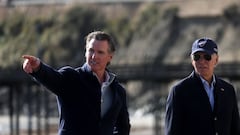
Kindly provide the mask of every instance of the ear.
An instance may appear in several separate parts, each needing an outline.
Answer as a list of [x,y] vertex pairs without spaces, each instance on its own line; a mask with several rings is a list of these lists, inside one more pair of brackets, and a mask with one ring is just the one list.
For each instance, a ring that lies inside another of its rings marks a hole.
[[192,66],[194,67],[194,61],[192,55],[190,55],[190,58]]
[[194,68],[194,62],[195,61],[191,60],[191,63]]
[[112,53],[110,56],[109,54],[109,61],[108,59],[109,63],[110,63],[113,57]]
[[219,57],[220,56],[216,55],[215,67],[216,67],[219,61]]

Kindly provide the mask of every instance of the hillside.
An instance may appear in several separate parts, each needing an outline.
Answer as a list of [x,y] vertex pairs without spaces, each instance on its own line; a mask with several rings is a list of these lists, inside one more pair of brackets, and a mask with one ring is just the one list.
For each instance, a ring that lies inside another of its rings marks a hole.
[[[209,37],[215,40],[219,46],[220,61],[221,62],[240,62],[240,52],[238,38],[240,30],[239,23],[239,13],[232,14],[232,17],[227,17],[224,13],[227,8],[232,10],[235,4],[233,4],[229,1],[212,1],[208,3],[201,1],[189,1],[185,3],[178,3],[179,9],[178,14],[176,18],[167,18],[164,20],[160,17],[157,24],[147,33],[143,36],[135,38],[130,44],[128,48],[121,49],[116,59],[116,63],[127,64],[157,63],[170,64],[189,63],[189,56],[191,45],[195,39],[202,37]],[[170,2],[165,5],[160,5],[164,7],[164,8],[172,6],[177,4],[174,2]],[[231,4],[230,7],[224,6]],[[211,9],[208,7],[212,5]]]
[[[143,20],[137,24],[139,26],[134,26],[136,22],[140,17],[137,17],[151,4],[150,2],[140,3],[135,2],[129,3],[99,3],[101,4],[78,3],[79,5],[89,9],[94,9],[94,11],[101,11],[107,19],[112,21],[112,23],[118,23],[119,26],[112,25],[108,25],[109,28],[114,30],[114,35],[122,46],[126,46],[120,48],[115,59],[112,63],[115,64],[128,64],[151,63],[157,62],[171,64],[182,62],[188,62],[188,58],[189,48],[194,40],[197,38],[205,36],[215,39],[219,45],[220,49],[220,55],[225,55],[221,60],[222,62],[235,61],[239,61],[239,49],[236,49],[238,42],[239,26],[232,23],[231,20],[226,20],[223,15],[224,10],[230,6],[235,5],[240,5],[238,0],[183,0],[179,1],[175,1],[157,2],[152,5],[158,7],[158,11],[150,11],[155,14],[155,19],[150,26],[146,26],[152,20]],[[0,16],[1,20],[6,20],[3,18],[9,18],[18,12],[25,15],[22,17],[42,18],[46,18],[57,13],[59,14],[63,14],[77,4],[72,4],[68,5],[40,5],[7,7],[0,7]],[[123,30],[121,22],[117,22],[121,18],[126,18],[130,24],[128,27],[136,27],[132,30]],[[174,18],[174,12],[172,19],[171,14],[164,18],[163,15],[158,16],[156,12],[160,12],[160,14],[168,14],[168,9],[173,9],[177,7],[176,18]],[[19,55],[10,59],[14,62],[19,60],[14,60],[22,54],[16,53]],[[55,38],[53,34],[50,39]],[[51,48],[45,48],[48,50]]]
[[[164,24],[162,23],[152,29],[152,31],[144,37],[139,38],[132,41],[130,46],[124,50],[120,50],[119,57],[116,58],[118,63],[127,64],[139,64],[143,62],[151,63],[151,61],[160,63],[164,64],[178,64],[184,62],[189,62],[189,56],[191,45],[195,39],[202,37],[209,37],[213,39],[217,42],[219,46],[220,62],[240,62],[240,54],[239,43],[238,39],[240,30],[238,24],[237,26],[230,23],[226,23],[221,17],[190,17],[188,18],[181,18],[176,22],[174,24],[177,29],[171,32],[172,25]],[[126,59],[122,59],[125,57]]]

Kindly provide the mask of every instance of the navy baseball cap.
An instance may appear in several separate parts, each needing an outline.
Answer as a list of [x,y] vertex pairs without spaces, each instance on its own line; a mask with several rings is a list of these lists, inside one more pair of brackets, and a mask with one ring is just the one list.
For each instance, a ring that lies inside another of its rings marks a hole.
[[210,55],[212,55],[214,53],[218,54],[216,53],[218,53],[218,49],[217,45],[212,39],[208,38],[201,38],[196,40],[195,40],[193,44],[192,45],[192,49],[191,54],[193,54],[197,52],[204,52]]

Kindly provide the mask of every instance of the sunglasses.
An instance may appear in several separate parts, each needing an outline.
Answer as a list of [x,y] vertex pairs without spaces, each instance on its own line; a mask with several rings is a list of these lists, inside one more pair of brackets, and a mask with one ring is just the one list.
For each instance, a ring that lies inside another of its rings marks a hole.
[[[198,61],[201,57],[201,55],[197,54],[193,54],[193,59],[194,61]],[[210,61],[212,57],[210,57],[212,56],[208,54],[204,54],[203,57],[205,60]]]

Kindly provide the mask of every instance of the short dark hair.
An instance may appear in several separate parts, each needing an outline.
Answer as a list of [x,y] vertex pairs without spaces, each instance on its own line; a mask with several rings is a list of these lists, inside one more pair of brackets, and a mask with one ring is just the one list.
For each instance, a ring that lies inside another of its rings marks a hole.
[[105,40],[108,41],[109,47],[109,51],[110,53],[114,53],[115,51],[115,45],[116,45],[113,39],[108,33],[101,31],[96,31],[89,33],[86,37],[86,45],[93,39],[99,40],[101,41]]

